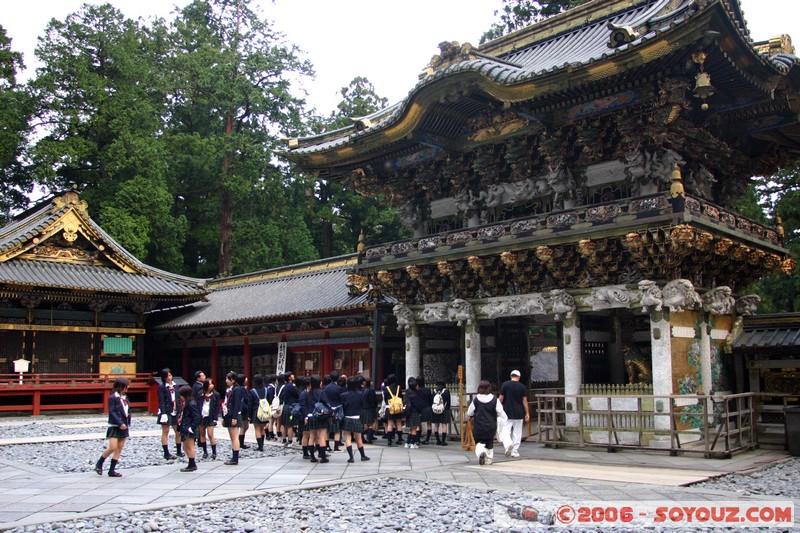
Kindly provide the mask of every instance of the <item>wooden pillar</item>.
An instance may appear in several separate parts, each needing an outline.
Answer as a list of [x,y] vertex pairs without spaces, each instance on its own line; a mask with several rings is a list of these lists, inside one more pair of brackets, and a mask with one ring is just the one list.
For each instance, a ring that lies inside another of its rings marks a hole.
[[[211,349],[211,362],[210,375],[214,381],[215,387],[221,390],[220,382],[219,369],[219,360],[218,349],[217,345],[216,340],[212,340]],[[185,346],[185,340],[184,343]]]
[[321,377],[328,374],[333,370],[333,350],[331,346],[327,344],[322,345],[320,367],[319,365]]
[[245,337],[244,341],[243,350],[244,355],[243,360],[244,370],[243,372],[246,377],[252,386],[253,375],[252,360],[251,345],[250,347],[249,337]]

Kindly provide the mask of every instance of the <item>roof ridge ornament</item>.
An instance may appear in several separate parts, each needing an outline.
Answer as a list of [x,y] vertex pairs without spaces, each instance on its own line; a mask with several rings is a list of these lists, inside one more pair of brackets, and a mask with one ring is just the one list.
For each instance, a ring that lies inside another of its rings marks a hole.
[[419,78],[421,80],[437,71],[445,68],[451,65],[476,58],[476,50],[474,46],[467,42],[461,44],[457,41],[448,42],[443,40],[438,46],[441,54],[437,54],[432,57],[427,67],[420,73]]

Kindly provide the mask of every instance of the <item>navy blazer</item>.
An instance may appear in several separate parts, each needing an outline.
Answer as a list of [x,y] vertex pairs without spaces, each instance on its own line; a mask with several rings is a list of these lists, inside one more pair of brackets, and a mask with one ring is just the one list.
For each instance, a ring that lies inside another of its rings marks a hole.
[[370,387],[363,388],[363,399],[364,409],[372,409],[376,408],[378,404],[377,397],[375,389]]
[[175,402],[173,404],[171,395],[168,390],[167,384],[165,383],[160,384],[158,388],[159,414],[170,414],[174,411],[178,416],[181,412],[180,403],[180,398],[178,393],[179,387],[173,383],[172,387],[174,388]]
[[355,392],[348,390],[341,395],[343,410],[345,416],[360,416],[364,407],[364,393],[360,390],[355,391]]
[[108,399],[108,413],[109,411],[108,422],[109,426],[116,426],[118,427],[124,424],[130,427],[131,419],[130,405],[126,416],[123,404],[123,398],[115,394],[111,394]]
[[245,393],[245,389],[241,386],[235,385],[229,390],[231,393],[229,398],[226,390],[227,412],[227,417],[232,418],[238,418],[242,416],[242,411],[244,407]]
[[198,403],[193,396],[186,406],[185,404],[180,420],[179,429],[180,433],[196,433],[198,427],[201,423],[202,419],[200,408]]
[[[217,421],[219,416],[220,404],[220,396],[217,391],[213,391],[213,393],[209,397],[209,417],[211,421]],[[201,395],[200,399],[198,400],[198,404],[201,410],[201,417],[202,415],[202,408],[205,401],[205,395]]]
[[281,403],[290,406],[295,403],[299,402],[299,398],[300,392],[297,388],[293,383],[286,383],[282,390],[279,396]]
[[323,394],[323,401],[326,401],[330,407],[334,407],[342,405],[341,395],[347,389],[343,389],[336,383],[331,383],[322,388]]

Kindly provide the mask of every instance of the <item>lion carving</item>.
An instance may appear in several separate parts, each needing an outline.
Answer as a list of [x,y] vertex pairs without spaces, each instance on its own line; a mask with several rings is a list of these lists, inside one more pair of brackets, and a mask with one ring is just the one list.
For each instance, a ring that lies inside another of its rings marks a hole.
[[671,281],[665,285],[662,291],[663,295],[663,304],[669,308],[674,312],[682,312],[688,310],[696,309],[702,306],[703,302],[690,281],[685,279],[680,279]]

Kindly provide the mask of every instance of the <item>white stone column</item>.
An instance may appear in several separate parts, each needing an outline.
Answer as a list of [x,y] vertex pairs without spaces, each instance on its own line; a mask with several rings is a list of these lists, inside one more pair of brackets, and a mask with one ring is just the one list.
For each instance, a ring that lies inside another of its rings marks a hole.
[[[563,322],[563,341],[564,369],[564,387],[566,395],[575,394],[580,394],[580,390],[583,378],[581,340],[581,333],[579,323],[579,316],[576,314],[574,319],[565,319]],[[576,399],[567,398],[567,402],[566,427],[577,427],[579,424],[579,417],[577,413],[577,406]]]
[[405,367],[406,383],[403,383],[403,388],[405,389],[409,377],[416,377],[421,375],[421,362],[420,339],[417,326],[413,325],[405,329]]
[[[712,393],[713,383],[712,376],[711,353],[711,337],[709,333],[710,325],[704,320],[700,325],[700,329],[701,333],[700,338],[700,368],[702,383],[702,394],[708,396]],[[713,423],[713,403],[707,399],[708,418],[708,422]]]
[[[665,319],[663,312],[650,312],[651,350],[653,389],[654,396],[668,396],[673,394],[672,352],[671,345],[671,330],[669,321]],[[670,430],[669,409],[669,399],[665,398],[661,399],[656,398],[654,406],[655,411],[654,426],[657,431],[666,431]],[[664,416],[659,416],[659,413],[664,413]]]
[[465,342],[465,392],[470,393],[477,392],[478,385],[481,379],[481,358],[480,335],[479,327],[476,321],[471,324],[465,324],[464,328]]

